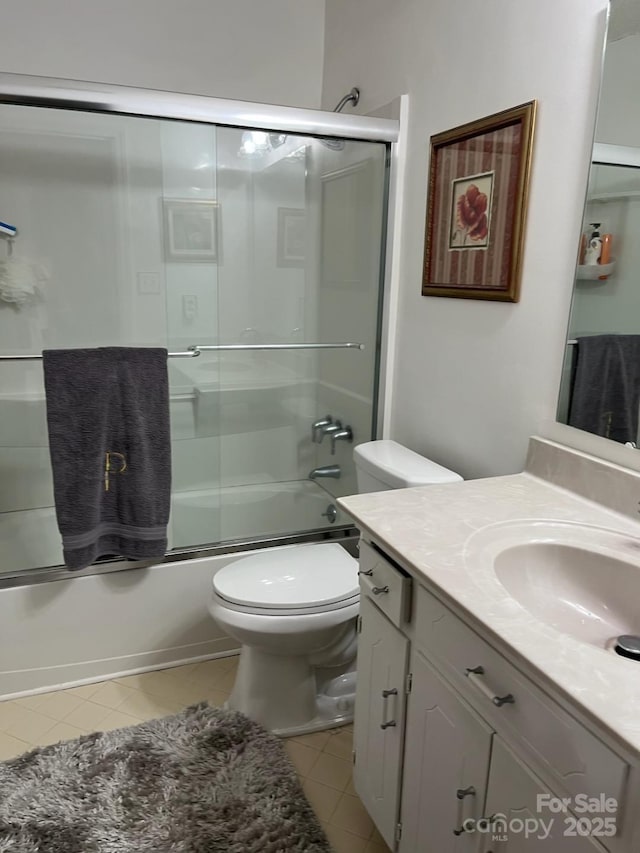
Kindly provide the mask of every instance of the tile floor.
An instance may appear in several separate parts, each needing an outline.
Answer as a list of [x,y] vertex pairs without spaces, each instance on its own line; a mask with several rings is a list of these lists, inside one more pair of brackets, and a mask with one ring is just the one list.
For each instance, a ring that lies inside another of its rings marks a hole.
[[[92,731],[115,729],[177,712],[187,705],[206,699],[212,705],[221,705],[227,698],[232,687],[238,658],[233,656],[204,662],[125,677],[0,703],[0,760],[11,758],[34,747],[74,738]],[[335,853],[388,853],[388,849],[376,831],[353,788],[351,770],[352,726],[286,740],[286,748],[300,778],[307,796],[326,832]]]

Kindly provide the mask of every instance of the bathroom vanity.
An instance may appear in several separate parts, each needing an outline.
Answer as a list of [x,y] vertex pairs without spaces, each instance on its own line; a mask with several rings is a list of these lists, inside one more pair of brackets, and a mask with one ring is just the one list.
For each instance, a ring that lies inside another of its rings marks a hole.
[[355,788],[390,848],[401,853],[498,852],[637,853],[640,844],[640,662],[617,655],[613,635],[640,632],[640,523],[636,520],[640,475],[544,440],[533,439],[525,474],[349,497],[340,501],[361,529],[360,562],[361,600],[354,748]]

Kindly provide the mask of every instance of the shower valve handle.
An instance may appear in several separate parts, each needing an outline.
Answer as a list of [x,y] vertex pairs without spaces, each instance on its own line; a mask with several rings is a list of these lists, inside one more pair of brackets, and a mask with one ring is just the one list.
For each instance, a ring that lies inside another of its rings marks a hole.
[[353,433],[351,427],[348,425],[338,430],[332,430],[330,434],[331,446],[331,454],[335,456],[336,448],[336,442],[339,440],[346,441],[350,443],[353,441]]
[[322,435],[319,436],[320,431],[332,424],[333,420],[332,416],[328,414],[325,417],[318,420],[313,423],[311,428],[312,436],[312,443],[320,443],[322,439]]

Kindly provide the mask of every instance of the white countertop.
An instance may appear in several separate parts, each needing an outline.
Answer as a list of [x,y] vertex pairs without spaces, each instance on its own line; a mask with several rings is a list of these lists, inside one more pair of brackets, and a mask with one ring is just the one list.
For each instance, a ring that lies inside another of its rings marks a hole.
[[578,704],[585,715],[601,725],[618,741],[640,758],[640,662],[624,659],[610,650],[581,642],[536,619],[509,594],[493,573],[490,561],[478,559],[474,543],[483,539],[485,528],[519,522],[563,522],[608,529],[638,540],[632,545],[640,549],[640,523],[530,474],[523,474],[359,495],[338,499],[338,503],[353,517],[358,526],[369,533],[382,548],[409,568],[417,579],[424,578],[435,593],[440,592],[473,617],[474,627],[490,641],[496,638],[532,666],[565,695]]

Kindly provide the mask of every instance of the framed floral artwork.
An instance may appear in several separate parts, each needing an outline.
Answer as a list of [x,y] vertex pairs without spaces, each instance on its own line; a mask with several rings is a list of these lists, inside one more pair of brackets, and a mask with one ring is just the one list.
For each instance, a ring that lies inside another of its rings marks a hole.
[[517,302],[519,298],[525,223],[535,120],[536,102],[533,101],[433,136],[431,142],[422,295],[456,297]]

